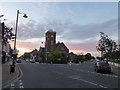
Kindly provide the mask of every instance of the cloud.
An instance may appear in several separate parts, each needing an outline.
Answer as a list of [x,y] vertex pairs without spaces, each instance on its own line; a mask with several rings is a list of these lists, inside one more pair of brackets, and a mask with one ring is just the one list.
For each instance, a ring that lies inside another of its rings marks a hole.
[[92,41],[90,40],[85,42],[79,43],[80,42],[76,43],[68,43],[67,41],[66,45],[71,52],[71,50],[75,53],[81,53],[81,52],[85,54],[87,53],[91,53],[92,55],[96,56],[100,55],[100,52],[97,51],[96,47],[98,43],[98,41],[93,39]]
[[45,24],[35,22],[37,21],[29,20],[28,22],[24,24],[24,23],[19,25],[18,32],[18,39],[22,39],[22,40],[26,39],[39,38],[43,38],[45,36],[45,32],[49,30],[50,29],[52,29],[57,32],[57,35],[58,37],[63,39],[67,41],[72,40],[80,40],[82,41],[88,39],[96,39],[94,38],[99,37],[99,32],[103,32],[107,34],[109,36],[110,34],[110,37],[116,36],[117,37],[116,35],[118,34],[117,31],[118,33],[117,19],[113,19],[115,20],[111,20],[103,23],[92,23],[85,25],[78,25],[68,21],[69,22],[64,22],[57,20],[49,21]]
[[67,40],[83,40],[90,39],[90,38],[94,39],[94,38],[99,36],[99,32],[103,32],[110,35],[111,36],[117,35],[118,28],[117,30],[118,26],[117,25],[117,19],[113,19],[115,20],[111,20],[103,23],[97,23],[99,24],[95,23],[91,23],[87,25],[82,25],[84,26],[80,25],[73,25],[68,29],[70,30],[66,32],[61,38],[63,38]]
[[[31,50],[30,49],[40,48],[39,47],[39,43],[35,43],[23,41],[17,41],[17,46],[16,44],[17,48],[22,48]],[[11,47],[13,47],[13,42],[11,40],[10,45],[11,43]]]
[[79,43],[66,43],[66,45],[67,45],[69,49],[76,50],[86,51],[90,52],[93,51],[97,51],[96,48],[97,44],[98,44],[97,40],[92,39],[94,40],[90,41],[92,40],[81,43],[77,42]]
[[[107,15],[110,16],[106,13],[110,12],[111,8],[109,10],[105,8],[105,9],[101,7],[100,9],[99,6],[95,6],[94,8],[95,10],[97,9],[99,10],[95,12],[92,7],[94,6],[91,5],[96,5],[98,4],[94,4],[84,3],[83,4],[80,9],[80,6],[83,3],[78,4],[72,3],[74,4],[56,3],[46,3],[42,2],[34,5],[31,4],[30,10],[33,10],[28,12],[31,19],[28,18],[27,20],[21,20],[22,18],[21,16],[19,20],[18,33],[18,39],[20,40],[36,38],[42,38],[45,36],[45,32],[49,30],[49,29],[53,29],[57,32],[58,40],[63,41],[61,40],[68,41],[85,41],[89,39],[93,40],[91,39],[98,37],[99,37],[99,32],[105,32],[109,37],[109,35],[112,36],[112,37],[117,35],[117,19],[113,19],[106,22],[102,22],[105,16]],[[91,6],[89,12],[85,11],[87,7],[89,10],[89,5]],[[82,25],[82,22],[84,23],[85,20],[85,22],[89,21],[91,23],[89,23]],[[79,7],[80,10],[76,10],[76,7],[78,7]],[[74,6],[75,5],[77,6],[75,7],[71,7],[69,6]],[[104,5],[108,5],[109,7],[109,3]],[[88,5],[86,8],[85,5]],[[13,26],[13,23],[10,24]],[[77,22],[81,22],[81,23],[77,23]],[[84,17],[85,15],[86,17],[86,18]],[[78,16],[81,15],[83,16]],[[92,9],[92,13],[91,11]],[[101,18],[101,22],[100,20]],[[81,21],[79,21],[80,19]],[[103,12],[105,13],[102,13]],[[83,14],[80,14],[81,13]],[[77,19],[79,20],[76,20]],[[87,20],[88,19],[90,20]],[[15,27],[14,28],[15,30]]]
[[[96,48],[97,42],[99,39],[99,32],[103,32],[112,38],[113,40],[117,38],[114,37],[118,37],[118,28],[117,19],[111,19],[110,21],[109,17],[107,20],[109,21],[104,20],[104,19],[107,14],[105,13],[107,9],[103,12],[104,9],[96,11],[96,12],[92,9],[93,11],[89,13],[90,12],[84,12],[85,9],[81,8],[83,9],[80,10],[82,14],[81,14],[75,9],[77,8],[73,9],[72,8],[71,6],[70,8],[66,6],[65,7],[60,6],[63,4],[59,3],[38,3],[40,4],[36,4],[36,6],[32,6],[31,8],[34,8],[34,14],[32,11],[28,13],[31,14],[31,18],[32,16],[34,17],[26,20],[24,20],[20,17],[19,21],[18,32],[17,40],[21,40],[21,42],[18,41],[18,47],[27,48],[32,48],[39,47],[41,41],[45,41],[44,36],[45,38],[45,32],[49,30],[50,29],[52,29],[57,32],[57,41],[62,41],[67,45],[69,49],[78,50],[88,52],[86,51],[91,52],[93,51],[94,53],[96,52]],[[11,22],[9,26],[11,26],[11,24],[14,28],[15,29],[13,22]],[[60,8],[62,7],[62,9]],[[85,18],[84,16],[85,14]],[[85,23],[86,21],[86,25]],[[84,22],[84,26],[83,24]],[[82,16],[79,16],[80,15]],[[81,23],[78,23],[79,22]]]

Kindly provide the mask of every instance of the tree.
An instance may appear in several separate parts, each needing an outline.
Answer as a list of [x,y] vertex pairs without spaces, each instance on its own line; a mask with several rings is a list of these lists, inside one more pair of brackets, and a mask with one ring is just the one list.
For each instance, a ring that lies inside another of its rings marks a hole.
[[84,55],[77,55],[77,59],[75,59],[76,64],[77,63],[85,61],[84,60]]
[[65,58],[64,60],[65,56],[63,53],[62,53],[58,51],[54,51],[50,53],[52,54],[49,56],[47,56],[47,60],[48,62],[57,63],[66,63]]
[[[12,32],[13,29],[12,28],[8,28],[4,23],[3,21],[2,26],[2,41],[3,39],[2,44],[2,53],[3,51],[2,56],[2,63],[5,63],[6,57],[6,51],[4,51],[4,46],[5,46],[9,43],[9,39],[10,41],[14,35],[15,36]],[[8,52],[9,54],[11,53],[9,52]],[[11,51],[11,50],[10,49],[10,51]]]
[[9,41],[7,40],[12,40],[15,36],[16,35],[12,33],[13,28],[10,28],[4,25],[6,24],[2,23],[2,35],[3,43],[5,44]]
[[88,52],[85,56],[85,60],[91,60],[92,59],[92,55],[89,53]]
[[30,55],[31,57],[30,53],[24,53],[23,58],[24,56],[24,61],[26,59],[30,59]]
[[116,51],[117,46],[115,41],[110,38],[105,34],[102,32],[100,32],[100,36],[101,38],[98,43],[98,46],[96,46],[96,49],[101,52],[101,57],[105,57],[104,56],[106,53],[107,55],[106,54],[107,58],[111,58],[111,56],[112,52]]

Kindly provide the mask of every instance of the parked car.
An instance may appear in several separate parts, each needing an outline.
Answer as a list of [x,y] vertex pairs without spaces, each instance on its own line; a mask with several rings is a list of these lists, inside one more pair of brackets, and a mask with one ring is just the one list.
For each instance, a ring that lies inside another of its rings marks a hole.
[[111,73],[111,66],[109,65],[110,64],[103,61],[99,62],[96,62],[94,68],[97,73],[101,72],[106,73]]
[[26,59],[26,63],[27,62],[30,60]]
[[31,63],[35,63],[35,61],[34,60],[30,60]]
[[21,59],[20,61],[18,58],[17,63],[21,63]]

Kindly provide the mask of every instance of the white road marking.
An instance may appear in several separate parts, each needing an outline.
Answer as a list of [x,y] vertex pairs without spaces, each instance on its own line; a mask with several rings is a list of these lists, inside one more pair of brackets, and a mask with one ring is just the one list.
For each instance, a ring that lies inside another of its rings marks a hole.
[[97,86],[98,84],[92,82],[82,79],[78,78],[80,79],[77,79],[87,83]]
[[19,85],[23,85],[22,81],[20,84],[19,82]]
[[100,87],[107,88],[107,87],[100,85],[99,84]]
[[11,86],[12,87],[16,86],[12,83]]
[[23,80],[19,80],[19,88],[24,88],[22,81]]
[[104,86],[103,86],[96,83],[91,82],[80,78],[79,76],[75,75],[67,77],[69,78],[79,80],[84,82],[87,83],[97,86],[104,88],[109,88]]
[[22,82],[22,80],[19,80],[19,82]]
[[10,89],[10,90],[14,90],[15,86],[14,83],[12,83]]
[[22,86],[18,87],[21,88],[25,88]]

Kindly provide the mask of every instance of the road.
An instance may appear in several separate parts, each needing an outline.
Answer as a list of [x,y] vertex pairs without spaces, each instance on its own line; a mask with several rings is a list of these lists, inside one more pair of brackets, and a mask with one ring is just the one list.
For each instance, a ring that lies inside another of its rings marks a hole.
[[[106,74],[96,73],[94,70],[94,62],[89,62],[91,61],[80,64],[45,64],[39,63],[41,64],[35,63],[33,63],[23,62],[17,65],[20,67],[20,68],[22,72],[22,76],[19,80],[14,83],[13,83],[7,88],[108,88],[118,88],[118,76],[112,73],[110,74]],[[113,89],[109,89],[111,90]]]

